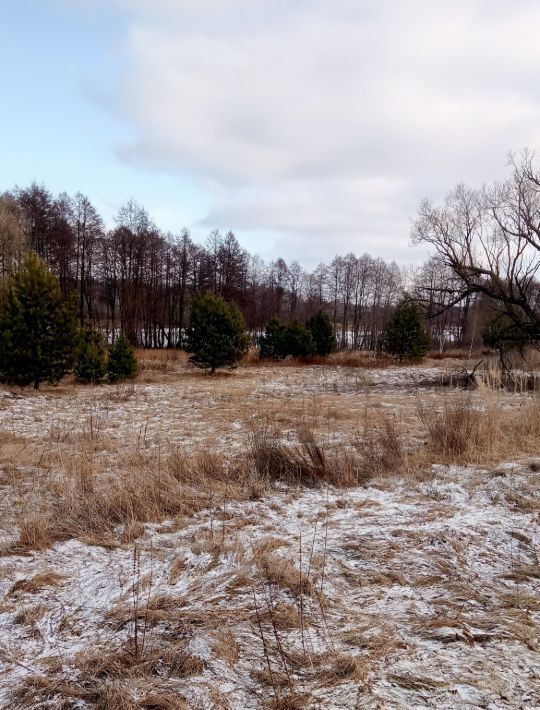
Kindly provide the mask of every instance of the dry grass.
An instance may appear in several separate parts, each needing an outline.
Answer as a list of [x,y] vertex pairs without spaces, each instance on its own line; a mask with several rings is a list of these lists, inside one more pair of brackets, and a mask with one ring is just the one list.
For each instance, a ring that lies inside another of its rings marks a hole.
[[[453,699],[452,665],[491,663],[483,647],[497,639],[496,654],[511,640],[516,656],[526,648],[536,653],[539,571],[531,525],[540,511],[540,487],[537,481],[540,404],[535,394],[503,392],[494,380],[472,391],[421,389],[425,404],[419,407],[414,387],[388,391],[378,385],[358,387],[347,367],[367,367],[338,352],[325,366],[253,366],[219,379],[192,372],[175,353],[148,357],[143,376],[160,388],[100,387],[81,407],[82,432],[71,426],[72,408],[52,426],[41,415],[41,438],[7,437],[2,482],[6,513],[4,554],[24,553],[7,573],[2,611],[14,639],[0,645],[0,657],[15,668],[19,660],[47,675],[29,674],[13,696],[12,707],[71,707],[182,709],[189,707],[239,707],[238,697],[249,697],[254,705],[281,708],[323,706],[358,686],[369,696],[378,683],[380,705],[390,701],[386,691],[411,704],[439,692]],[[68,596],[88,583],[70,550],[95,569],[107,564],[103,585],[121,582],[107,607],[86,614],[93,604],[86,591],[84,616],[73,610]],[[130,568],[123,565],[135,542],[142,555],[155,559],[139,578],[140,602],[134,610]],[[76,656],[43,658],[44,629],[63,650],[71,640],[86,651]],[[431,649],[442,675],[415,665],[416,644]],[[68,384],[46,394],[59,408],[82,390]],[[107,548],[99,550],[77,545],[39,552],[70,537]],[[50,565],[66,553],[69,584]],[[434,467],[433,463],[473,463],[491,470]],[[481,515],[469,517],[467,498],[482,497]],[[132,645],[135,624],[147,635],[142,648]],[[161,413],[159,402],[167,385],[174,393]],[[512,515],[511,530],[501,530],[500,512]],[[134,417],[131,438],[122,427],[123,416]],[[167,411],[177,397],[188,414],[181,420],[181,407]],[[58,615],[52,600],[71,609]],[[19,527],[19,539],[12,543],[13,520]],[[13,458],[14,447],[24,448],[20,461]],[[16,655],[19,639],[25,644],[25,655]],[[253,381],[266,376],[268,391]],[[500,463],[516,461],[517,473]]]
[[189,706],[186,700],[176,692],[157,691],[156,692],[152,692],[142,698],[139,707],[143,710],[189,710]]
[[[284,602],[279,602],[271,609],[267,608],[260,611],[259,616],[261,622],[274,625],[278,631],[284,631],[301,628],[303,622],[299,610],[296,605]],[[299,592],[299,586],[297,578],[295,581],[295,587]],[[278,577],[278,582],[281,581]],[[255,617],[253,620],[256,621]]]
[[260,359],[256,350],[250,350],[241,363],[245,366],[272,368],[294,368],[310,366],[331,367],[362,368],[368,369],[383,368],[398,364],[395,359],[382,353],[356,350],[342,350],[334,352],[327,356],[315,355],[297,358],[291,357],[282,360]]
[[327,452],[322,444],[318,442],[312,429],[304,425],[297,429],[297,444],[284,443],[282,434],[271,423],[263,422],[262,424],[253,426],[250,441],[251,454],[256,471],[263,481],[281,481],[289,484],[313,486],[325,483],[344,487],[356,485],[360,482],[360,471],[358,462],[354,456],[346,450]]
[[374,475],[389,474],[387,473],[397,474],[402,472],[406,464],[406,456],[404,438],[399,428],[395,417],[389,416],[383,416],[382,423],[378,427],[365,423],[363,432],[356,445],[361,454],[362,460],[361,468],[364,479],[368,479]]
[[240,648],[237,640],[233,632],[228,628],[217,633],[212,645],[212,649],[215,655],[223,660],[231,666],[233,666],[238,663],[240,656]]
[[[267,416],[252,422],[248,450],[226,455],[210,447],[189,453],[173,445],[166,452],[139,448],[116,454],[113,468],[107,467],[93,452],[83,452],[78,456],[49,458],[49,465],[59,466],[55,474],[39,478],[37,501],[32,501],[31,511],[22,514],[18,541],[4,549],[4,554],[46,548],[60,540],[75,538],[107,546],[130,544],[144,534],[144,523],[186,518],[205,509],[216,509],[223,531],[228,527],[226,511],[229,501],[259,500],[277,484],[308,486],[332,485],[345,488],[367,483],[375,477],[410,474],[428,470],[433,462],[489,464],[510,456],[537,454],[540,437],[540,398],[535,395],[523,396],[515,405],[502,409],[503,395],[483,385],[478,392],[448,392],[437,396],[437,406],[418,405],[416,422],[366,409],[363,423],[349,441],[331,442],[331,436],[318,433],[310,421],[301,421],[292,432]],[[410,426],[416,427],[418,443],[411,443]],[[422,430],[425,434],[425,446],[421,445]],[[519,492],[514,503],[519,505]]]
[[367,676],[367,669],[360,659],[345,653],[338,653],[332,658],[329,666],[321,669],[319,676],[319,680],[330,686],[341,683],[346,680],[364,681]]
[[[393,415],[380,416],[375,420],[366,412],[363,425],[349,446],[329,444],[307,423],[298,425],[293,441],[276,423],[264,418],[252,425],[248,451],[227,456],[210,448],[189,454],[175,447],[165,454],[138,449],[117,456],[113,471],[98,467],[93,456],[84,454],[67,461],[59,458],[60,472],[41,479],[37,504],[33,502],[31,512],[22,515],[19,540],[3,551],[8,553],[47,548],[55,542],[73,537],[107,546],[131,543],[144,534],[144,523],[187,517],[205,509],[221,509],[221,526],[226,529],[226,508],[229,500],[258,500],[277,483],[308,486],[332,485],[346,488],[370,481],[374,476],[411,474],[428,468],[434,462],[487,464],[509,456],[537,453],[540,436],[540,398],[534,395],[522,398],[516,405],[503,410],[498,393],[483,386],[479,392],[451,393],[438,397],[438,407],[418,405],[419,433],[424,429],[426,446],[412,446],[401,422]],[[519,506],[519,491],[514,502]]]
[[275,698],[268,702],[267,706],[269,710],[303,710],[307,707],[309,707],[309,695],[300,693],[289,693]]
[[221,504],[225,501],[261,497],[263,485],[249,469],[245,460],[229,460],[205,450],[190,458],[174,448],[166,459],[137,451],[120,459],[119,464],[113,475],[95,472],[84,461],[58,478],[45,479],[42,483],[40,506],[22,520],[18,542],[10,546],[8,552],[22,552],[32,549],[45,549],[57,541],[76,538],[104,545],[128,544],[145,533],[143,523],[159,521],[177,516],[191,515],[206,508]]
[[35,594],[47,587],[54,587],[58,586],[65,580],[65,576],[52,571],[49,571],[38,574],[33,577],[17,581],[8,591],[7,596],[12,596],[18,594]]
[[50,546],[51,540],[48,528],[49,524],[49,520],[45,512],[41,513],[39,512],[23,519],[20,525],[20,535],[17,547],[21,550],[33,549],[40,550],[45,549]]
[[136,649],[130,644],[123,648],[115,649],[97,649],[81,654],[75,659],[77,667],[84,677],[90,679],[122,679],[132,677],[148,677],[161,674],[176,678],[184,678],[199,675],[204,671],[205,663],[203,659],[189,652],[186,643],[168,646],[161,643],[157,645],[147,645],[141,654],[136,653]]
[[[139,706],[135,701],[131,693],[124,689],[111,685],[101,685],[87,689],[71,683],[46,676],[28,676],[12,695],[16,707],[25,708],[45,706],[50,706],[52,702],[56,702],[56,707],[65,708],[73,707],[73,701],[81,700],[89,703],[98,710],[138,710]],[[58,704],[59,699],[62,704]]]
[[88,686],[46,676],[29,676],[15,692],[13,698],[19,708],[42,707],[52,707],[66,709],[76,707],[81,700],[97,710],[188,710],[189,706],[183,697],[177,693],[163,691],[149,692],[136,700],[131,690],[125,687],[118,681],[94,682]]
[[431,351],[427,356],[427,360],[439,361],[448,359],[466,361],[470,359],[470,354],[469,350],[459,349],[447,349],[442,352],[436,351]]
[[268,582],[276,585],[282,589],[286,589],[296,598],[300,598],[304,595],[311,595],[315,593],[316,589],[315,582],[313,577],[309,578],[304,571],[303,574],[292,559],[278,556],[272,553],[266,553],[257,558],[257,562],[265,578]]
[[504,410],[495,392],[487,388],[483,388],[480,400],[472,397],[471,393],[463,393],[455,397],[442,397],[442,406],[435,410],[419,405],[419,417],[427,433],[427,456],[433,461],[484,464],[514,456],[537,453],[540,436],[540,397],[533,395],[520,402],[517,406]]
[[19,624],[28,625],[33,627],[39,619],[40,620],[45,614],[47,609],[46,604],[37,604],[29,607],[24,607],[17,612],[14,618],[14,623]]

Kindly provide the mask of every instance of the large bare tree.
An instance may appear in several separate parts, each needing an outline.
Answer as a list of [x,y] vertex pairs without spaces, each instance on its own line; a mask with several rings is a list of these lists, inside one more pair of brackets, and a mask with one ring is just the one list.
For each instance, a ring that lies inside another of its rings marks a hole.
[[448,309],[475,294],[484,294],[500,312],[505,314],[509,324],[504,335],[506,339],[517,343],[540,342],[540,171],[536,168],[533,154],[525,150],[518,159],[511,159],[511,175],[503,182],[473,190],[460,184],[447,196],[442,205],[436,206],[427,200],[422,203],[412,229],[413,242],[431,244],[444,267],[449,267],[457,278],[457,282],[448,284],[442,306]]

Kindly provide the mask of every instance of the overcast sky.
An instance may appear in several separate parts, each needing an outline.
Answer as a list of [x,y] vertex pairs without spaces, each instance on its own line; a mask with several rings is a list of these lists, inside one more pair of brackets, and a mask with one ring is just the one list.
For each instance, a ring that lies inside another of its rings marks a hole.
[[505,175],[508,151],[540,146],[540,43],[535,39],[540,22],[540,2],[534,0],[163,0],[3,0],[0,28],[1,92],[0,190],[38,180],[56,191],[84,191],[110,222],[118,207],[131,196],[146,206],[160,227],[174,232],[186,225],[199,240],[213,228],[232,229],[246,247],[266,258],[298,259],[308,268],[339,253],[365,252],[405,262],[417,261],[423,253],[408,246],[410,222],[422,197],[438,199],[459,180],[477,185]]

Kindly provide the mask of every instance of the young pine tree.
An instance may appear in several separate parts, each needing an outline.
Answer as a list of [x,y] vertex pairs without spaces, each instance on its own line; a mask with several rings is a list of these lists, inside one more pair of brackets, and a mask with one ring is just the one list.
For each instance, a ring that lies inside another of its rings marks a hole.
[[305,357],[311,355],[315,352],[315,345],[309,328],[295,320],[284,325],[278,318],[274,317],[267,324],[264,335],[260,338],[260,354],[261,358],[270,358],[276,360],[284,359],[288,356],[297,357]]
[[265,332],[259,340],[260,354],[260,358],[278,360],[285,358],[287,354],[286,349],[285,335],[286,327],[278,318],[274,317],[266,324]]
[[383,340],[386,351],[395,356],[401,361],[405,359],[415,362],[420,362],[430,347],[431,339],[423,324],[421,313],[419,307],[410,296],[405,296],[398,304],[393,316],[387,324],[384,331]]
[[306,357],[314,354],[314,344],[310,330],[303,324],[296,321],[290,321],[285,327],[284,335],[285,345],[284,347],[287,355],[294,357]]
[[95,383],[103,378],[107,372],[106,351],[103,343],[102,334],[88,325],[81,329],[79,336],[79,343],[75,355],[75,362],[74,371],[77,379],[83,382],[91,382]]
[[327,312],[321,309],[307,321],[307,326],[310,330],[313,341],[314,350],[317,355],[325,356],[331,353],[335,346],[335,337],[333,331],[332,324]]
[[40,258],[31,251],[21,266],[9,280],[0,300],[0,380],[24,386],[33,383],[36,390],[44,380],[55,384],[72,368],[76,338],[76,330],[73,310],[70,303],[63,299],[57,277],[49,272]]
[[192,354],[190,361],[198,367],[210,370],[211,374],[220,367],[233,368],[239,359],[244,355],[247,350],[249,340],[246,334],[246,325],[242,314],[237,306],[233,303],[228,303],[218,296],[208,293],[194,298],[191,307],[190,319],[188,328],[186,350]]
[[110,380],[113,381],[135,378],[138,373],[138,364],[134,348],[124,334],[120,333],[109,351],[109,356],[107,366],[107,370]]

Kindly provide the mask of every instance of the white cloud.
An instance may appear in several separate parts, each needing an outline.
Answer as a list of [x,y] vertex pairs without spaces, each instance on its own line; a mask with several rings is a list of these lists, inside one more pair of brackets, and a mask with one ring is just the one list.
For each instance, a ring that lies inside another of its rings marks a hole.
[[293,244],[297,253],[318,241],[323,258],[335,251],[403,248],[408,240],[408,223],[421,196],[442,194],[458,180],[481,181],[502,175],[507,150],[540,145],[540,88],[536,76],[540,58],[540,46],[534,39],[534,28],[540,24],[540,5],[530,0],[509,3],[502,0],[384,0],[375,4],[364,0],[202,0],[117,0],[130,15],[125,47],[129,68],[118,88],[117,105],[135,129],[137,140],[118,147],[121,158],[135,165],[175,171],[202,183],[212,195],[213,208],[200,218],[203,224],[276,233],[279,245]]

